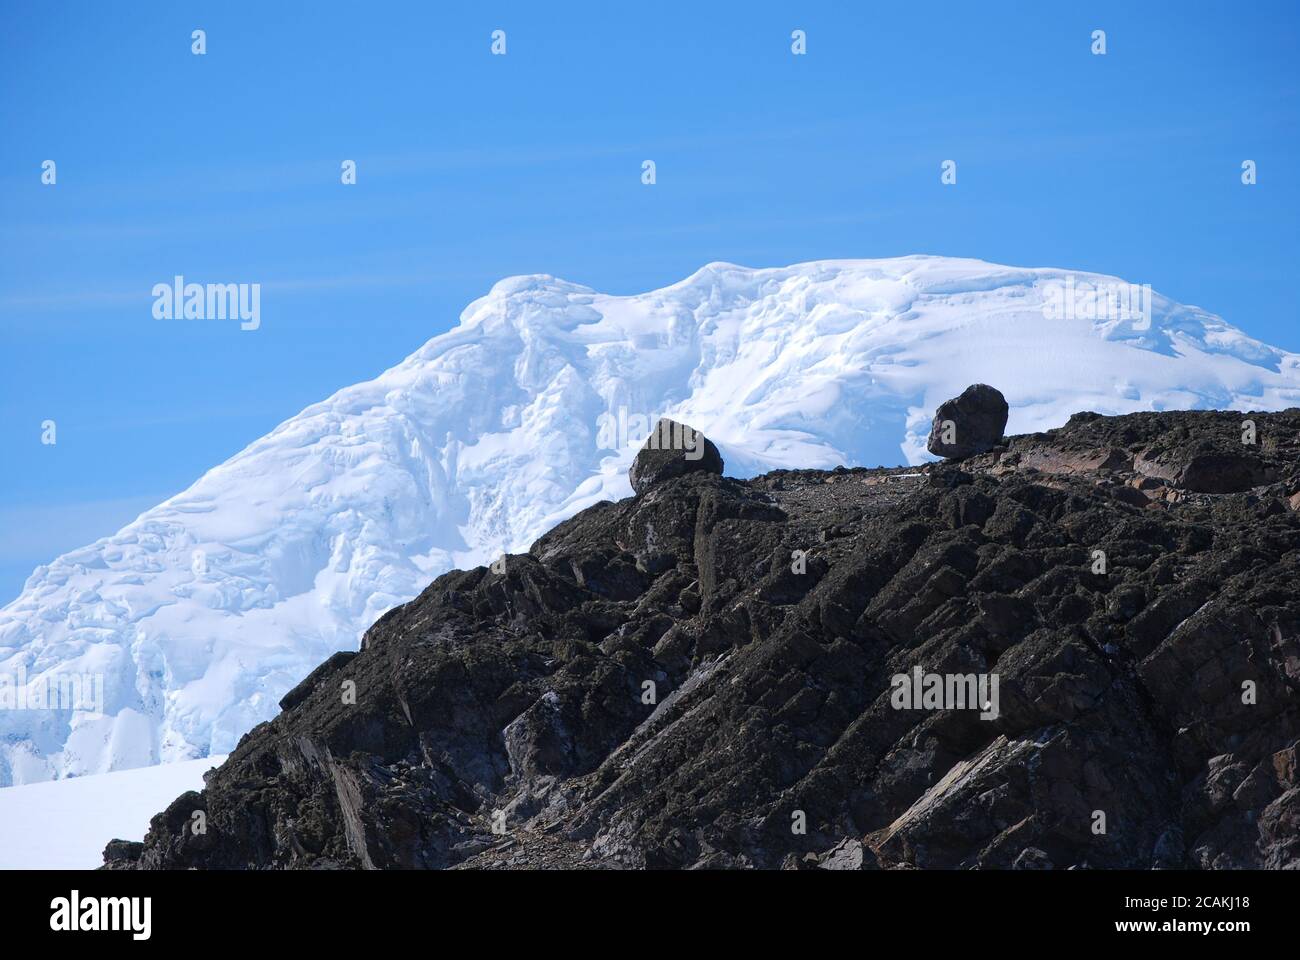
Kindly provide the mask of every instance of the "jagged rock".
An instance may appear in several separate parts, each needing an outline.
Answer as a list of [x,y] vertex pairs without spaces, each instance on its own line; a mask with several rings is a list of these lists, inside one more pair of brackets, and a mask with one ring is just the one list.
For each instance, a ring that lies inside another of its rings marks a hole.
[[526,711],[504,728],[503,737],[505,748],[512,772],[516,777],[525,778],[569,773],[573,764],[574,738],[566,723],[560,697],[553,691],[548,691]]
[[1018,855],[1012,865],[1012,869],[1019,870],[1049,870],[1053,868],[1053,864],[1049,856],[1042,850],[1036,847],[1027,847]]
[[933,454],[951,459],[961,459],[993,449],[1001,441],[1009,415],[1009,407],[1001,392],[986,384],[974,384],[965,389],[959,397],[943,402],[936,410],[926,448]]
[[279,705],[282,710],[288,710],[300,703],[327,678],[349,662],[357,654],[352,651],[341,651],[332,655],[304,679],[281,698]]
[[1177,485],[1190,491],[1217,494],[1244,491],[1273,481],[1276,477],[1256,457],[1238,452],[1224,453],[1205,453],[1192,456],[1180,471],[1176,481]]
[[668,479],[694,472],[721,475],[724,467],[723,460],[715,445],[701,433],[690,427],[661,417],[635,458],[629,470],[629,479],[635,492],[640,495],[654,485]]
[[108,842],[103,853],[106,869],[133,869],[140,859],[144,848],[142,843],[116,839]]
[[1158,444],[1139,453],[1134,462],[1135,469],[1145,477],[1162,480],[1177,488],[1193,492],[1218,494],[1240,492],[1273,482],[1277,479],[1277,469],[1265,463],[1235,436],[1202,437],[1195,442],[1171,448]]
[[858,839],[847,838],[819,858],[818,867],[823,870],[846,871],[873,870],[878,868],[875,854]]
[[[1076,417],[1060,429],[1014,438],[960,462],[917,469],[791,470],[743,481],[705,472],[655,487],[655,494],[596,505],[562,523],[501,568],[450,572],[370,627],[356,656],[328,662],[296,689],[283,714],[251,731],[199,792],[183,795],[155,818],[142,846],[114,841],[104,852],[111,869],[260,868],[1020,868],[1300,868],[1300,513],[1287,508],[1300,458],[1300,410],[1255,415],[1260,445],[1246,454],[1278,481],[1227,494],[1184,489],[1138,506],[1114,497],[1115,489],[1156,493],[1199,455],[1240,443],[1241,414],[1208,412]],[[920,669],[970,699],[902,702],[898,680]],[[1141,489],[1148,469],[1169,470],[1169,480]],[[355,703],[338,696],[340,678],[355,684]],[[189,829],[197,811],[207,820],[205,834]]]

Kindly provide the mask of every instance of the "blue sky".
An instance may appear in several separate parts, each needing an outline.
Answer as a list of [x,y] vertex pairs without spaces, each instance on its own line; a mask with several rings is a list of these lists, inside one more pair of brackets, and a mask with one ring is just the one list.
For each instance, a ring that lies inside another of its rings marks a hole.
[[[716,259],[763,267],[812,259],[929,253],[1112,273],[1220,314],[1259,338],[1298,351],[1297,3],[739,3],[580,4],[40,2],[5,0],[0,49],[0,603],[13,597],[35,564],[115,530],[313,401],[386,368],[453,323],[465,305],[506,274],[549,273],[619,294],[661,287]],[[150,288],[178,273],[196,281],[261,283],[262,328],[154,320]],[[939,163],[957,160],[958,186],[940,185]],[[1240,185],[1241,160],[1258,162],[1258,185]],[[358,162],[358,184],[339,184],[342,160]],[[791,55],[790,32],[807,31],[808,55]],[[490,55],[490,33],[506,30],[507,56]],[[1092,30],[1107,31],[1107,55],[1090,55]],[[56,160],[58,185],[41,185],[41,161]],[[656,160],[658,184],[641,185],[642,160]],[[44,419],[57,421],[57,445],[39,443]],[[207,30],[207,55],[191,54],[193,29]]]

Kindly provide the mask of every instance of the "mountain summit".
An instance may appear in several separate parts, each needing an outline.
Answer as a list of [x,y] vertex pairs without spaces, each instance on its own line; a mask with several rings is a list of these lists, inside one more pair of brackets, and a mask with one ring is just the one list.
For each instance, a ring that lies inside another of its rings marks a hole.
[[748,477],[774,470],[923,462],[934,407],[972,382],[998,384],[1010,406],[1008,433],[1059,427],[1076,410],[1109,414],[1170,409],[1275,410],[1300,404],[1300,357],[1258,342],[1216,317],[1105,276],[916,255],[891,260],[823,261],[767,270],[713,263],[673,286],[634,296],[612,296],[544,275],[506,279],[466,309],[458,324],[385,373],[306,409],[115,534],[38,567],[18,598],[0,610],[0,676],[49,690],[59,678],[86,677],[99,702],[59,710],[0,710],[0,785],[108,771],[228,752],[245,732],[276,714],[281,697],[333,652],[356,649],[362,633],[384,612],[415,597],[436,575],[522,549],[556,523],[599,501],[629,496],[628,466],[661,416],[697,427],[716,443],[730,475]]

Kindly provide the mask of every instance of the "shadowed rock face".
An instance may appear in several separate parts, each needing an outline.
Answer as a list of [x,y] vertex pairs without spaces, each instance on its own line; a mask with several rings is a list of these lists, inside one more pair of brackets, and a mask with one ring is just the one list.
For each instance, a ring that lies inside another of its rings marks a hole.
[[641,494],[657,483],[693,472],[722,474],[724,465],[723,460],[715,445],[701,433],[690,427],[662,417],[635,458],[629,470],[629,480],[635,492]]
[[934,417],[927,447],[930,453],[952,459],[960,459],[990,450],[1000,442],[1008,419],[1009,407],[1001,392],[985,384],[974,384],[966,389],[959,397],[946,401],[939,406]]
[[[373,625],[356,657],[333,657],[287,697],[285,712],[250,732],[199,793],[185,794],[155,819],[143,846],[114,842],[105,853],[110,868],[519,868],[523,867],[994,868],[1300,867],[1300,409],[1275,414],[1165,413],[1109,418],[1083,413],[1051,432],[1017,437],[962,462],[909,469],[782,471],[742,482],[699,470],[659,479],[632,499],[596,505],[555,528],[502,570],[451,571]],[[899,682],[918,673],[960,689],[963,678],[997,680],[963,703]],[[1241,443],[1244,416],[1256,422],[1256,444]],[[1246,457],[1246,470],[1197,457]],[[190,829],[194,810],[206,811],[207,833]]]

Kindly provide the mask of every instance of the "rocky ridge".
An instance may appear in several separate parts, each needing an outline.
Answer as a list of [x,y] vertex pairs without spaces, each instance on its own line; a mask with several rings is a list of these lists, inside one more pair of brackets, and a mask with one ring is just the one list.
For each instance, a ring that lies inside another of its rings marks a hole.
[[385,612],[416,597],[436,576],[526,550],[540,535],[595,503],[631,496],[629,468],[641,440],[660,416],[704,430],[735,477],[750,478],[779,469],[926,462],[931,418],[940,402],[978,381],[1003,389],[1010,419],[971,420],[941,457],[988,452],[1007,430],[1021,434],[1057,427],[1079,409],[1112,414],[1175,409],[1279,410],[1300,406],[1300,356],[1259,341],[1214,315],[1154,292],[1141,319],[1060,310],[1060,295],[1074,283],[1101,290],[1126,284],[1124,278],[943,257],[912,256],[875,260],[830,260],[760,269],[715,262],[664,288],[622,297],[544,275],[504,278],[466,308],[458,321],[380,375],[321,398],[118,531],[40,565],[16,598],[0,607],[0,673],[49,682],[69,673],[104,676],[104,703],[69,711],[0,711],[0,787],[227,755],[247,731],[276,715],[278,700],[332,653],[357,650],[361,637]]
[[[962,461],[892,469],[781,470],[741,482],[707,468],[661,477],[630,499],[596,504],[495,565],[447,573],[368,630],[359,653],[334,655],[283,700],[283,713],[250,731],[200,792],[183,795],[155,818],[144,844],[110,843],[107,867],[126,868],[1300,868],[1300,409],[1277,413],[1167,412],[1108,417],[1079,413],[1057,430],[1008,438]],[[917,675],[996,678],[996,703],[899,703],[900,679]]]

